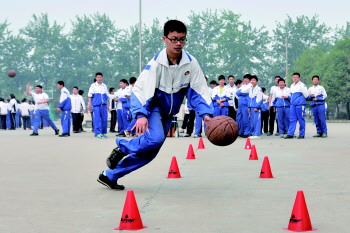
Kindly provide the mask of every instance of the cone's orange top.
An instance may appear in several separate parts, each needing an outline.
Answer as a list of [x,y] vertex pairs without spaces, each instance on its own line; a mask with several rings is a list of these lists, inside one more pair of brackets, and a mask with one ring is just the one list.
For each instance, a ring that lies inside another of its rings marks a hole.
[[261,178],[274,178],[272,174],[270,165],[269,160],[267,156],[265,156],[264,159],[261,170],[260,177]]
[[136,201],[133,190],[128,190],[127,194],[122,215],[121,217],[120,224],[118,228],[115,228],[115,230],[137,230],[145,228],[143,225],[141,218]]
[[306,203],[303,191],[298,191],[297,194],[293,208],[289,222],[288,228],[286,230],[294,231],[296,232],[300,232],[316,230],[312,228],[311,222],[306,204]]
[[172,159],[168,174],[168,177],[166,178],[181,178],[181,176],[178,166],[177,162],[176,157],[172,157]]

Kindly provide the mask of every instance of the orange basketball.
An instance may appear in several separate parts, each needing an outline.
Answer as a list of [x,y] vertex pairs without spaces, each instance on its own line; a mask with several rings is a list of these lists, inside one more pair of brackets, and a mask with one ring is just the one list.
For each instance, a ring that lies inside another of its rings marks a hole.
[[230,117],[226,116],[219,116],[212,118],[207,125],[206,130],[206,135],[209,141],[215,145],[220,146],[226,146],[231,144],[237,139],[238,135],[238,126],[236,122]]

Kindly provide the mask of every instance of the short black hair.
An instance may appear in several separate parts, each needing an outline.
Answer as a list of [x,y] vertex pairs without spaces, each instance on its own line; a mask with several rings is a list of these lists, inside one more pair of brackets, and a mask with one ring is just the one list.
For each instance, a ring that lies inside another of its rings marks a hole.
[[74,88],[78,90],[80,89],[76,86],[75,87],[74,85],[73,90]]
[[65,86],[64,83],[64,81],[58,81],[57,84],[64,86]]
[[27,100],[28,99],[24,98],[22,99],[22,103],[26,102]]
[[263,93],[264,92],[266,91],[266,88],[264,87],[261,88]]
[[281,77],[278,81],[278,83],[282,81],[284,82],[286,81],[282,78]]
[[242,82],[243,81],[239,79],[237,80],[236,80],[235,84],[236,86],[241,84]]
[[110,89],[109,87],[109,91],[110,93],[116,89],[113,87],[111,87]]
[[279,78],[280,79],[282,77],[278,76],[274,76],[276,77],[273,79]]
[[251,79],[251,75],[249,74],[245,74],[243,77],[243,79],[249,79],[250,80]]
[[129,85],[129,83],[126,79],[122,79],[118,82],[122,82],[128,85]]
[[130,77],[129,82],[131,83],[129,84],[134,84],[136,81],[137,80],[136,77]]
[[213,79],[210,83],[210,85],[215,84],[213,85],[218,85],[218,83],[214,80]]
[[11,94],[9,95],[11,99],[15,99],[16,98],[14,94]]
[[298,75],[300,78],[300,73],[295,72],[294,74],[293,72],[293,76],[296,75]]
[[314,75],[311,80],[314,80],[312,79],[317,78],[319,81],[320,79],[318,75]]
[[228,78],[228,80],[231,76],[234,80],[235,77],[233,75],[229,75]]
[[99,75],[101,75],[103,78],[103,74],[101,72],[97,72],[95,75],[95,77]]
[[0,101],[4,101],[4,98],[0,97]]
[[250,80],[255,79],[257,81],[259,81],[257,76],[256,75],[252,75],[250,79]]
[[39,88],[42,89],[42,86],[40,85],[37,85],[35,86]]
[[84,90],[79,90],[78,93],[79,95],[83,95],[84,94]]
[[184,23],[178,20],[169,20],[164,24],[164,28],[163,32],[164,36],[168,36],[169,33],[175,31],[179,33],[186,33],[187,35],[187,29]]
[[221,75],[218,77],[218,81],[223,80],[225,80],[225,76],[223,75]]

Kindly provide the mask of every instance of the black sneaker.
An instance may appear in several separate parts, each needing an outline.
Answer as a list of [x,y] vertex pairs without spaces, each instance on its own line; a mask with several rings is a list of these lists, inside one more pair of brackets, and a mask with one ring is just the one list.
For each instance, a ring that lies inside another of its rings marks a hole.
[[297,139],[304,139],[306,137],[302,136],[298,136]]
[[122,185],[118,185],[116,181],[111,181],[107,176],[103,175],[103,172],[101,172],[97,180],[100,183],[108,187],[110,189],[114,189],[123,190],[126,188]]
[[283,138],[286,139],[293,139],[294,137],[295,136],[287,135]]
[[313,135],[313,137],[322,137],[322,134],[320,133],[315,134],[317,135]]
[[114,148],[109,156],[106,160],[106,162],[107,166],[111,169],[115,169],[120,160],[122,160],[127,154],[121,151],[119,147],[115,147],[117,148]]
[[323,138],[327,138],[329,136],[326,134],[322,134],[321,138],[322,137]]
[[64,134],[59,135],[59,137],[69,137],[70,135],[66,133]]
[[33,132],[33,133],[28,136],[39,136],[39,134],[35,132]]
[[55,130],[53,131],[55,131],[55,135],[59,135],[59,129]]

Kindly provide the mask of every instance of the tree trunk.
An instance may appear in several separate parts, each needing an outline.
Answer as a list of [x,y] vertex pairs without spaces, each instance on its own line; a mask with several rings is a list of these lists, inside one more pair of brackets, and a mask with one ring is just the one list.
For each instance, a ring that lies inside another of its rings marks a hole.
[[346,104],[346,108],[347,120],[350,120],[350,102],[347,102]]
[[336,104],[336,110],[335,115],[335,119],[338,119],[339,117],[339,106],[340,105]]

